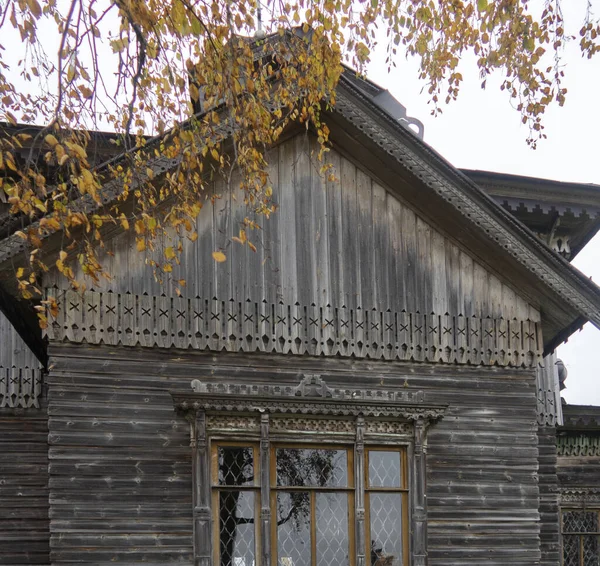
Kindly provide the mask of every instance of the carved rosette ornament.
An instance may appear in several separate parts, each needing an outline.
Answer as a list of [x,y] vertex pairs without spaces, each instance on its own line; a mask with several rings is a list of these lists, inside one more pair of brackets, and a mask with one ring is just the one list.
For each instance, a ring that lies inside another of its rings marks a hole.
[[[298,385],[242,384],[192,381],[190,393],[172,392],[175,410],[186,417],[192,428],[192,455],[194,471],[194,566],[210,566],[212,553],[212,541],[209,517],[210,483],[209,477],[210,457],[206,447],[211,436],[253,439],[259,443],[261,464],[261,544],[263,565],[271,562],[270,537],[271,527],[269,461],[270,443],[275,439],[293,438],[313,442],[330,442],[334,440],[354,445],[356,489],[355,499],[356,535],[356,549],[365,549],[364,463],[365,445],[385,443],[410,447],[410,468],[411,532],[410,549],[413,566],[425,566],[427,562],[426,448],[428,427],[444,415],[445,406],[426,403],[424,392],[408,389],[391,390],[330,387],[319,375],[307,374]],[[356,565],[366,566],[364,551],[358,550]]]

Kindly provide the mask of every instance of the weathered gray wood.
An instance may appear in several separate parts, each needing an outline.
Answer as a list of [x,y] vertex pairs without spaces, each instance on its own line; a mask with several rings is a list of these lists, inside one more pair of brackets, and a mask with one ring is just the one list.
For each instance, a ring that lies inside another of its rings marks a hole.
[[48,448],[47,441],[48,431],[46,410],[44,405],[41,409],[14,410],[5,408],[0,411],[0,564],[5,565],[30,564],[49,564],[48,471]]
[[[424,220],[387,188],[375,181],[359,166],[333,150],[328,157],[336,166],[337,181],[327,182],[320,177],[315,140],[304,133],[284,142],[269,154],[271,177],[275,181],[274,198],[278,208],[272,219],[258,218],[257,222],[265,228],[253,243],[262,250],[255,253],[232,241],[246,217],[254,218],[252,211],[244,202],[245,195],[239,191],[237,174],[232,175],[231,186],[217,178],[212,201],[207,199],[198,217],[198,243],[184,242],[183,265],[175,267],[173,279],[185,279],[184,297],[228,301],[279,304],[274,294],[287,305],[294,305],[359,309],[365,313],[373,309],[382,312],[415,312],[440,316],[444,314],[539,321],[539,312],[524,301],[517,305],[517,296],[504,279],[504,274],[491,274],[464,249]],[[136,254],[132,235],[115,236],[107,245],[107,250],[116,255],[102,258],[108,269],[116,274],[114,280],[95,285],[99,289],[142,295],[173,295],[173,281],[162,287],[154,280],[151,268],[144,264],[147,256],[163,260],[165,242],[158,243],[156,253]],[[216,264],[210,254],[217,249],[224,250],[229,259],[223,264]],[[45,284],[65,287],[65,283],[53,273],[46,276]],[[272,330],[265,327],[264,334],[268,349],[273,349]],[[368,333],[355,339],[366,344],[369,340]]]
[[[513,563],[529,566],[540,558],[539,536],[538,437],[535,410],[536,385],[533,371],[449,366],[431,366],[345,359],[234,353],[179,352],[175,361],[169,352],[134,348],[52,344],[51,348],[50,401],[50,500],[52,507],[53,564],[72,562],[102,564],[108,561],[131,564],[175,561],[192,564],[191,455],[187,422],[174,414],[167,390],[188,391],[193,378],[219,383],[234,378],[237,383],[297,383],[299,373],[320,373],[329,385],[367,387],[380,384],[403,391],[424,390],[427,399],[450,405],[445,418],[430,429],[427,452],[428,547],[429,565],[488,563],[497,566]],[[485,407],[481,401],[483,392],[487,392]]]

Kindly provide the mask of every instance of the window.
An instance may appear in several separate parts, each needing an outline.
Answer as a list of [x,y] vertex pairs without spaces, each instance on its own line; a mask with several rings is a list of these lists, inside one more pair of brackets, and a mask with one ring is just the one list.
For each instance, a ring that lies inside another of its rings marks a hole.
[[599,566],[600,562],[600,525],[599,516],[600,510],[563,510],[562,516],[563,566]]
[[[216,441],[211,443],[213,534],[214,563],[220,566],[257,566],[261,539],[260,504],[261,489],[268,489],[272,522],[269,534],[273,566],[356,566],[355,536],[356,514],[355,446],[272,443],[268,456],[269,468],[269,486],[260,486],[259,445]],[[366,546],[359,554],[365,555],[368,566],[399,566],[408,564],[408,488],[406,448],[397,446],[369,447],[364,452],[364,481],[359,482],[366,509]]]
[[194,564],[205,566],[422,566],[427,563],[426,449],[426,430],[444,414],[444,406],[424,404],[424,393],[403,388],[395,390],[331,389],[319,376],[306,375],[299,385],[232,384],[192,382],[193,393],[172,392],[175,407],[190,421],[193,472]]

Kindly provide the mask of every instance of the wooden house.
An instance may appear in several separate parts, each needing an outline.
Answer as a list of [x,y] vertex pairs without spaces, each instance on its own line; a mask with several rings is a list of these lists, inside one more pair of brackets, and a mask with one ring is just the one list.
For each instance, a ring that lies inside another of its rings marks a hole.
[[[88,565],[301,566],[557,566],[561,563],[557,433],[562,417],[554,349],[587,320],[600,327],[600,289],[566,261],[599,228],[600,190],[576,184],[577,203],[560,183],[455,169],[410,129],[405,110],[375,85],[346,72],[340,81],[335,108],[326,112],[335,180],[322,179],[312,156],[317,143],[310,132],[291,129],[268,154],[278,211],[257,230],[256,252],[231,241],[249,210],[218,180],[198,219],[199,240],[187,243],[173,279],[187,279],[180,296],[169,282],[156,283],[129,233],[113,233],[106,260],[115,278],[80,295],[52,272],[44,276],[45,291],[58,299],[60,310],[42,336],[28,310],[16,297],[14,274],[23,246],[6,217],[0,231],[1,340],[0,345],[0,564]],[[157,182],[176,163],[161,157],[152,162]],[[210,254],[225,249],[228,261],[216,264]],[[107,204],[119,191],[113,184],[104,188]],[[59,234],[51,234],[46,249],[52,250]]]

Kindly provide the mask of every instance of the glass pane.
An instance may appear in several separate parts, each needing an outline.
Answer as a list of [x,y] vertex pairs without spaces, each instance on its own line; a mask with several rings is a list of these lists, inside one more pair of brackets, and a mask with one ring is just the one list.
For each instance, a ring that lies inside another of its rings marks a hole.
[[311,566],[310,516],[310,494],[306,492],[283,493],[279,492],[277,496],[277,553],[279,566]]
[[598,513],[595,511],[590,512],[584,511],[566,511],[562,513],[563,521],[563,532],[568,533],[586,533],[584,532],[594,533],[598,533]]
[[377,451],[371,450],[368,452],[369,458],[369,487],[401,487],[401,467],[400,452],[396,451]]
[[219,485],[234,485],[238,486],[254,484],[253,448],[249,447],[240,447],[218,446],[218,481]]
[[277,486],[341,487],[348,486],[347,467],[347,450],[282,448],[276,450]]
[[316,493],[316,534],[317,566],[349,566],[348,503],[348,495],[344,493]]
[[563,562],[564,566],[580,566],[580,540],[578,536],[563,536]]
[[599,552],[598,537],[594,536],[583,536],[583,553],[584,557],[583,566],[599,566]]
[[378,493],[370,492],[369,497],[370,507],[371,549],[370,547],[371,566],[402,566],[402,495],[398,493]]
[[220,491],[219,496],[219,528],[220,566],[254,566],[255,555],[254,493],[249,491]]

